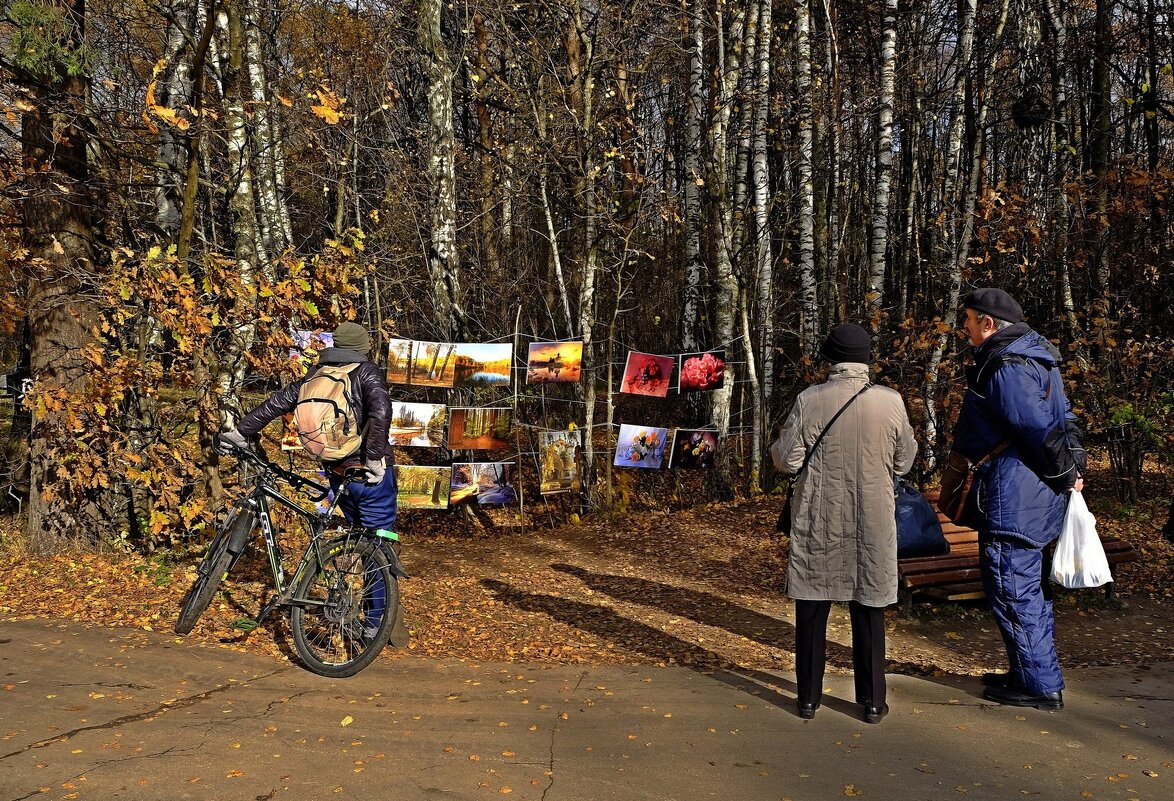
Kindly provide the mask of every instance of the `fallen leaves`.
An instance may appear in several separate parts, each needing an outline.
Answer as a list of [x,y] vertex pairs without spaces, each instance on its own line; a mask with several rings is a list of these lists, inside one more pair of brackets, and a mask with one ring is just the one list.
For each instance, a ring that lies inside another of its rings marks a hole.
[[350,725],[354,722],[354,718],[348,714],[347,716],[343,717],[340,722],[340,726],[346,727]]

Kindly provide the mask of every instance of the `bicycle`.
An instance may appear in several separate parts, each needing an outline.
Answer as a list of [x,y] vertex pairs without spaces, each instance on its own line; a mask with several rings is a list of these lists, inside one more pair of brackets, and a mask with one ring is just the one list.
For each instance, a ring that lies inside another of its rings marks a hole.
[[[349,525],[340,536],[328,539],[334,512],[352,482],[365,480],[367,472],[362,466],[346,470],[343,485],[325,511],[311,512],[278,489],[278,479],[317,504],[328,496],[329,487],[286,470],[251,450],[231,449],[243,472],[256,467],[252,491],[235,503],[208,548],[193,585],[183,599],[174,629],[177,634],[189,633],[260,528],[267,551],[269,566],[277,593],[255,616],[257,627],[278,607],[288,607],[295,651],[305,667],[318,675],[334,678],[351,677],[370,664],[385,647],[401,612],[397,580],[408,577],[388,541],[361,527]],[[275,502],[306,520],[311,537],[287,583],[270,503]]]

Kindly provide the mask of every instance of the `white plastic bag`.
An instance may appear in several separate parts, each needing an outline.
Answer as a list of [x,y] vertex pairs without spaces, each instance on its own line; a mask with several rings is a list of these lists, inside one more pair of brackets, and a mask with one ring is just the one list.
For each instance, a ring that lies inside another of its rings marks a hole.
[[1081,493],[1073,491],[1070,495],[1062,532],[1057,542],[1052,565],[1051,580],[1065,588],[1074,589],[1099,587],[1113,580],[1104,548],[1096,531],[1096,520],[1088,509]]

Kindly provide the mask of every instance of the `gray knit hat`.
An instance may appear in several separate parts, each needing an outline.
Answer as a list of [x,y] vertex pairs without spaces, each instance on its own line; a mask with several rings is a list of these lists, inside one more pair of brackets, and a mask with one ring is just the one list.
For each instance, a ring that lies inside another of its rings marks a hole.
[[344,322],[333,331],[333,347],[350,350],[365,355],[370,353],[372,346],[370,337],[363,327],[353,322]]

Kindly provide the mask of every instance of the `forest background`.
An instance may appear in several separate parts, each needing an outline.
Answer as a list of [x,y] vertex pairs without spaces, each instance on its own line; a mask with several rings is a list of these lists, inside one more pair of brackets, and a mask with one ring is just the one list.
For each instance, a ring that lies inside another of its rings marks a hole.
[[[586,428],[587,509],[618,503],[603,475],[617,410],[608,389],[627,349],[669,354],[725,347],[729,365],[722,390],[664,401],[632,400],[626,422],[715,426],[723,446],[707,497],[726,498],[776,488],[763,452],[795,394],[817,374],[816,347],[833,323],[856,320],[875,331],[877,377],[903,392],[919,434],[918,478],[931,478],[948,444],[967,348],[957,331],[959,296],[972,286],[1000,285],[1021,300],[1031,323],[1061,346],[1071,396],[1095,446],[1107,450],[1119,498],[1135,499],[1145,458],[1168,453],[1174,421],[1170,194],[1174,191],[1174,31],[1170,9],[1154,0],[882,0],[871,2],[736,0],[513,0],[506,2],[255,0],[3,0],[0,28],[0,364],[9,370],[0,492],[36,552],[113,541],[149,551],[202,533],[226,488],[210,439],[262,393],[291,378],[291,332],[358,318],[379,335],[438,341],[582,338],[585,378],[567,402],[517,412],[549,428]],[[618,481],[625,505],[642,475]]]

